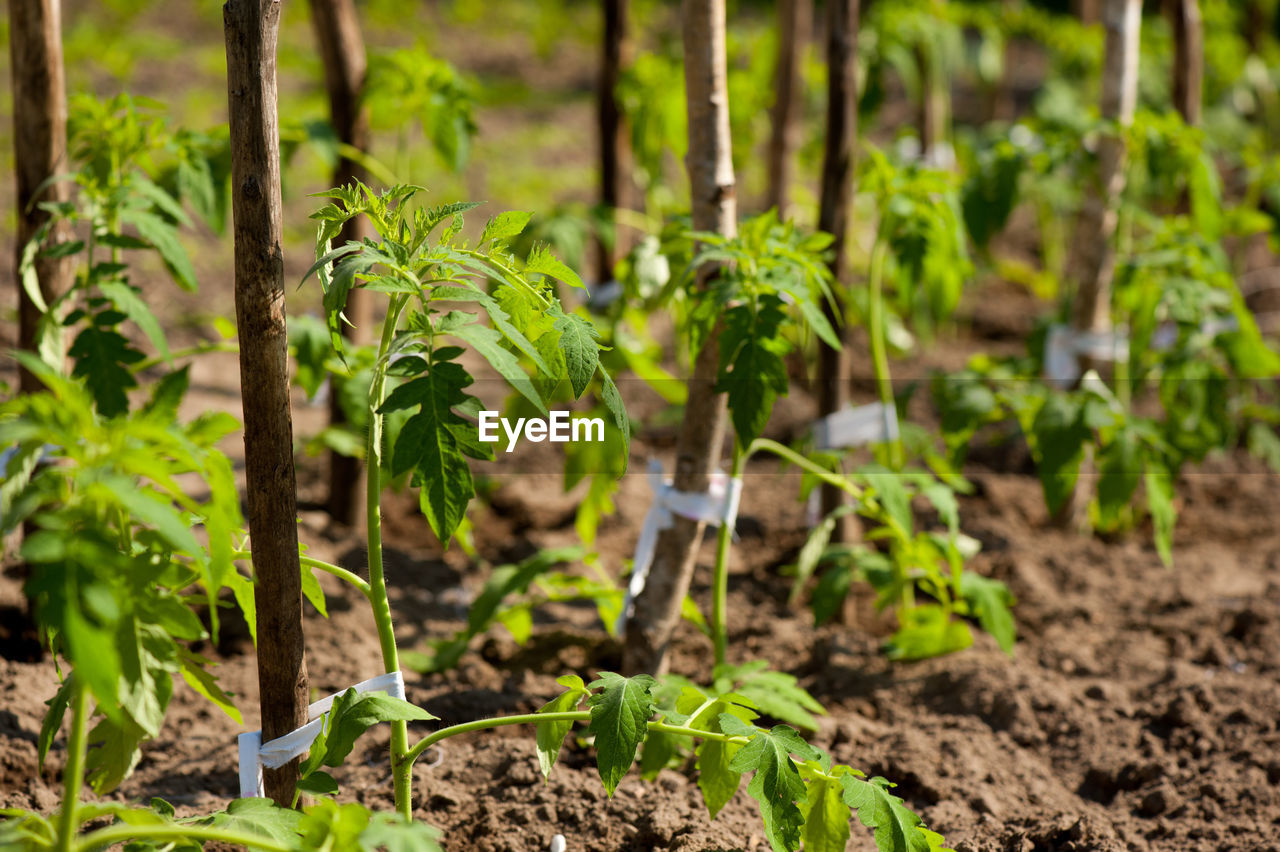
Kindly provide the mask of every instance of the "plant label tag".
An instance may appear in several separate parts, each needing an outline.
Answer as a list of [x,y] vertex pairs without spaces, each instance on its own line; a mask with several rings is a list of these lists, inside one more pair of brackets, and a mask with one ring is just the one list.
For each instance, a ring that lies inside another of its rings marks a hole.
[[814,423],[814,438],[817,449],[822,450],[840,449],[896,440],[900,434],[896,407],[878,402],[857,407],[846,407]]

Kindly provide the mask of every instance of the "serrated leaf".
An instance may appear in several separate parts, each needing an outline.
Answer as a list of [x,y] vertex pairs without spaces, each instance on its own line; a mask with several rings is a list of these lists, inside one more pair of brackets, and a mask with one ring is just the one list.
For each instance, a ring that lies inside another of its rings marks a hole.
[[[536,727],[536,745],[540,767],[544,777],[548,778],[557,760],[565,738],[574,724],[568,721],[539,722]],[[539,709],[538,713],[556,713],[573,711],[589,693],[581,678],[575,675],[566,675],[557,679],[557,683],[565,687],[566,691]]]
[[619,783],[634,762],[639,745],[647,736],[647,721],[654,713],[654,702],[651,691],[655,682],[653,676],[643,675],[627,678],[611,672],[600,672],[598,679],[590,684],[588,689],[601,691],[588,698],[591,717],[588,734],[595,736],[599,773],[609,798],[613,795]]
[[108,718],[101,719],[90,732],[88,738],[88,749],[85,759],[85,780],[96,793],[101,795],[113,790],[131,774],[141,757],[140,744],[147,736],[147,732],[126,713],[121,713],[119,721]]
[[747,791],[758,802],[768,839],[775,852],[799,849],[804,818],[797,803],[806,799],[806,786],[790,756],[795,753],[805,759],[819,760],[822,754],[802,739],[794,729],[779,724],[767,732],[746,724],[735,716],[725,713],[720,718],[721,728],[726,734],[751,738],[729,761],[729,768],[740,773],[754,772]]
[[327,743],[323,765],[334,767],[341,765],[353,747],[356,739],[370,727],[380,722],[403,721],[429,721],[437,718],[425,710],[407,701],[379,692],[356,693],[354,689],[350,689],[335,701],[329,715]]
[[440,836],[439,830],[421,821],[406,821],[397,813],[375,812],[370,815],[368,825],[359,835],[359,843],[362,849],[373,850],[384,849],[388,852],[442,852],[442,848],[437,842]]
[[145,356],[130,346],[126,338],[112,330],[89,325],[80,331],[67,354],[76,361],[71,374],[78,378],[84,378],[102,417],[112,417],[125,413],[128,409],[127,391],[138,385],[132,373],[125,365],[141,360]]
[[729,308],[720,338],[720,369],[715,391],[726,393],[731,418],[739,440],[745,446],[762,433],[771,413],[776,398],[787,393],[789,385],[785,364],[782,357],[789,345],[780,336],[780,327],[787,317],[780,309],[781,302],[774,297],[762,297],[756,310],[747,304]]
[[526,261],[525,272],[544,274],[560,280],[577,288],[586,290],[586,286],[577,274],[551,253],[548,246],[540,244],[534,246]]
[[[704,738],[696,747],[696,767],[699,772],[698,785],[711,818],[715,817],[736,793],[740,785],[742,772],[729,767],[742,745]],[[733,693],[728,693],[703,704],[702,708],[690,707],[678,701],[677,709],[685,709],[694,714],[687,724],[697,729],[722,733],[721,716],[730,715],[748,724],[757,717],[756,713],[743,703],[747,700]]]
[[615,425],[622,434],[623,442],[621,456],[624,461],[622,473],[626,472],[629,460],[630,422],[621,395],[613,381],[601,366],[599,370],[602,386],[601,400],[612,416]]
[[477,323],[450,328],[448,333],[468,343],[480,354],[506,379],[509,384],[530,402],[545,416],[548,412],[545,404],[517,358],[509,351],[501,346],[502,336],[498,331],[483,325]]
[[135,210],[124,210],[121,219],[134,225],[140,234],[160,255],[165,265],[181,288],[193,293],[197,288],[195,273],[187,252],[179,240],[176,229],[163,219],[153,214]]
[[994,638],[1003,651],[1012,656],[1016,637],[1016,626],[1010,608],[1014,602],[1013,595],[1004,583],[969,571],[961,573],[959,588],[961,597],[967,602],[983,629]]
[[320,770],[316,770],[298,780],[296,786],[299,791],[313,795],[335,795],[339,790],[338,783],[331,774]]
[[890,783],[880,776],[867,780],[846,774],[839,777],[844,790],[843,801],[857,812],[859,820],[864,826],[873,829],[875,841],[879,852],[940,852],[942,837],[924,828],[919,817],[906,808],[902,800],[889,792]]
[[205,667],[213,664],[209,660],[185,649],[179,649],[179,656],[182,665],[181,674],[189,686],[224,712],[239,725],[243,724],[242,715],[231,699],[218,685],[217,680]]
[[575,399],[580,397],[590,382],[597,368],[599,356],[598,343],[599,333],[591,322],[575,314],[563,314],[555,320],[554,328],[561,332],[559,339],[559,347],[563,353],[566,371],[572,387]]
[[53,697],[46,703],[49,708],[43,719],[37,742],[38,750],[38,766],[43,772],[44,762],[50,747],[62,724],[72,694],[74,673],[70,673],[63,681],[60,687]]
[[302,564],[300,571],[301,575],[301,589],[304,596],[313,606],[322,617],[328,618],[325,595],[313,568]]
[[1144,473],[1144,481],[1149,511],[1152,519],[1154,539],[1156,547],[1161,559],[1166,566],[1172,565],[1172,554],[1173,532],[1177,518],[1177,511],[1173,503],[1174,493],[1174,478],[1169,472],[1159,469],[1150,469]]
[[969,647],[973,641],[972,633],[965,622],[953,618],[941,605],[926,604],[898,612],[901,626],[890,638],[886,647],[888,658],[895,660],[916,660],[945,655]]
[[171,360],[166,338],[158,320],[132,286],[120,281],[107,280],[98,283],[98,289],[109,299],[116,308],[129,317],[143,332],[156,349],[158,355],[167,363]]
[[808,783],[807,795],[799,805],[804,820],[803,839],[805,852],[844,852],[850,837],[850,826],[851,808],[843,799],[844,789],[838,780],[825,777],[816,777]]
[[1084,446],[1091,433],[1082,423],[1080,405],[1061,394],[1053,394],[1047,398],[1032,422],[1032,432],[1037,460],[1038,473],[1050,513],[1057,513],[1074,492],[1084,454]]
[[195,824],[264,837],[293,849],[298,843],[299,825],[303,815],[296,810],[278,807],[271,800],[264,798],[241,798],[231,801],[225,811],[215,813],[196,821]]
[[[717,685],[724,681],[732,685],[732,691],[742,696],[763,714],[801,728],[816,730],[817,723],[812,714],[825,714],[825,709],[806,690],[799,686],[796,677],[787,673],[770,670],[766,661],[761,660],[739,666],[718,666],[715,670]],[[721,692],[730,692],[728,687]]]
[[481,236],[480,243],[504,241],[516,236],[523,232],[533,213],[522,211],[505,211],[489,219]]

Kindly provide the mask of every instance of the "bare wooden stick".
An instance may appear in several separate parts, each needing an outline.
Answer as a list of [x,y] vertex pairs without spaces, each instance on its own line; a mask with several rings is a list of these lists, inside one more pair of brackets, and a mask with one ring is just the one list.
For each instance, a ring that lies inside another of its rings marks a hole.
[[[49,178],[67,169],[66,133],[67,109],[62,52],[59,0],[9,0],[9,36],[11,81],[13,96],[13,134],[18,213],[14,282],[22,281],[18,269],[26,247],[38,230],[50,220],[50,214],[36,205],[43,201],[61,202],[70,197],[67,182],[45,183]],[[71,258],[37,257],[34,267],[43,299],[47,305],[69,288],[73,273]],[[35,352],[41,311],[19,284],[17,288],[19,325],[18,348]],[[19,375],[19,389],[25,393],[37,392],[42,386],[32,374],[22,368]],[[59,228],[44,241],[47,246],[64,240],[66,230]]]
[[[308,690],[302,626],[301,586],[283,276],[281,195],[277,100],[276,54],[280,0],[228,0],[224,7],[230,129],[236,313],[239,332],[249,526],[252,543],[258,642],[257,654],[263,739],[274,739],[306,723]],[[264,771],[265,792],[280,805],[290,807],[298,775],[296,760],[279,769]]]
[[625,125],[617,95],[617,89],[623,68],[629,60],[630,48],[628,20],[629,0],[604,0],[601,67],[597,97],[600,162],[600,202],[614,229],[611,242],[602,236],[597,237],[597,277],[602,284],[610,278],[617,258],[624,253],[624,244],[618,231],[614,210],[625,207],[630,203],[630,154]]
[[1175,107],[1188,125],[1199,125],[1201,118],[1204,69],[1203,26],[1199,0],[1166,0],[1166,10],[1170,19],[1175,45],[1175,54],[1173,64],[1173,98]]
[[[323,63],[332,124],[339,139],[359,151],[368,152],[370,143],[369,113],[362,101],[367,69],[367,58],[356,9],[352,0],[310,0],[312,19]],[[329,451],[328,512],[334,520],[350,526],[361,522],[364,509],[364,480],[359,459]],[[350,291],[344,311],[352,325],[343,325],[343,332],[353,344],[369,343],[373,319],[372,300],[368,291],[358,288]],[[356,180],[368,183],[367,169],[354,160],[343,156],[336,165],[332,181],[334,186],[345,186]],[[348,220],[339,235],[339,244],[362,239],[370,233],[367,221],[363,216]],[[341,426],[347,419],[336,391],[329,396],[330,426]]]
[[[855,146],[857,134],[856,71],[859,0],[828,0],[827,43],[828,83],[827,130],[825,144],[818,227],[834,237],[830,267],[838,296],[850,285],[847,241],[853,192]],[[849,348],[834,349],[819,339],[818,388],[818,413],[821,418],[839,410],[848,402]],[[824,484],[822,488],[822,512],[825,516],[847,502],[847,495],[840,489]],[[833,541],[848,541],[856,536],[856,518],[850,514],[843,516],[833,532]],[[823,307],[828,320],[844,338],[844,318],[827,302]]]
[[794,155],[799,143],[800,122],[799,118],[803,101],[801,66],[803,50],[812,26],[813,0],[778,0],[779,42],[774,84],[775,99],[771,114],[772,126],[767,161],[768,173],[767,208],[776,208],[781,218],[786,218],[790,197],[789,191],[794,171]]
[[[724,0],[684,0],[682,7],[689,141],[686,165],[690,175],[693,227],[730,236],[736,235],[736,187],[730,145]],[[659,674],[666,670],[668,645],[680,617],[681,604],[688,591],[704,524],[677,516],[672,526],[659,535],[647,583],[635,602],[634,615],[627,623],[623,667],[628,673],[645,672]],[[714,330],[698,354],[688,386],[688,399],[677,443],[673,486],[681,492],[704,493],[709,486],[709,475],[720,459],[725,427],[725,399],[714,391],[719,362],[718,329]]]

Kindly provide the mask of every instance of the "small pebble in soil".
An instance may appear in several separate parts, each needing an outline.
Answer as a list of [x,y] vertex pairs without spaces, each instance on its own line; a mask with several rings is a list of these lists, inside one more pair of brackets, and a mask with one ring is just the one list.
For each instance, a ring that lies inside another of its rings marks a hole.
[[551,840],[549,846],[549,852],[565,852],[567,844],[563,835],[556,834]]

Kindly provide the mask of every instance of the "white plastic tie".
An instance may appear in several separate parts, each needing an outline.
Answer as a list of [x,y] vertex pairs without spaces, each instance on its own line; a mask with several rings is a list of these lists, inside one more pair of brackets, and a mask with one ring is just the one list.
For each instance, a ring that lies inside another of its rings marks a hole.
[[1049,327],[1045,348],[1044,366],[1046,378],[1059,385],[1070,385],[1080,378],[1079,357],[1084,356],[1096,361],[1123,361],[1129,358],[1129,340],[1123,329],[1097,332],[1071,328],[1060,323]]
[[847,406],[815,422],[813,431],[816,448],[822,451],[840,449],[875,443],[894,441],[899,437],[899,425],[895,406],[878,402],[857,407]]
[[[264,796],[262,772],[263,768],[277,768],[304,754],[321,732],[324,723],[323,717],[331,708],[335,700],[348,690],[342,690],[313,703],[308,708],[309,722],[291,732],[263,744],[261,730],[240,734],[238,739],[241,798]],[[352,686],[358,693],[383,692],[394,698],[405,700],[404,680],[400,671],[384,674]]]
[[649,463],[648,481],[654,493],[654,499],[646,515],[636,544],[631,577],[621,613],[616,626],[616,632],[621,634],[632,611],[635,600],[643,590],[654,556],[657,540],[660,532],[671,527],[676,516],[717,526],[724,524],[732,530],[736,523],[742,488],[742,480],[733,478],[722,472],[711,473],[708,493],[688,493],[675,490],[671,479],[665,475],[661,462],[655,459]]

